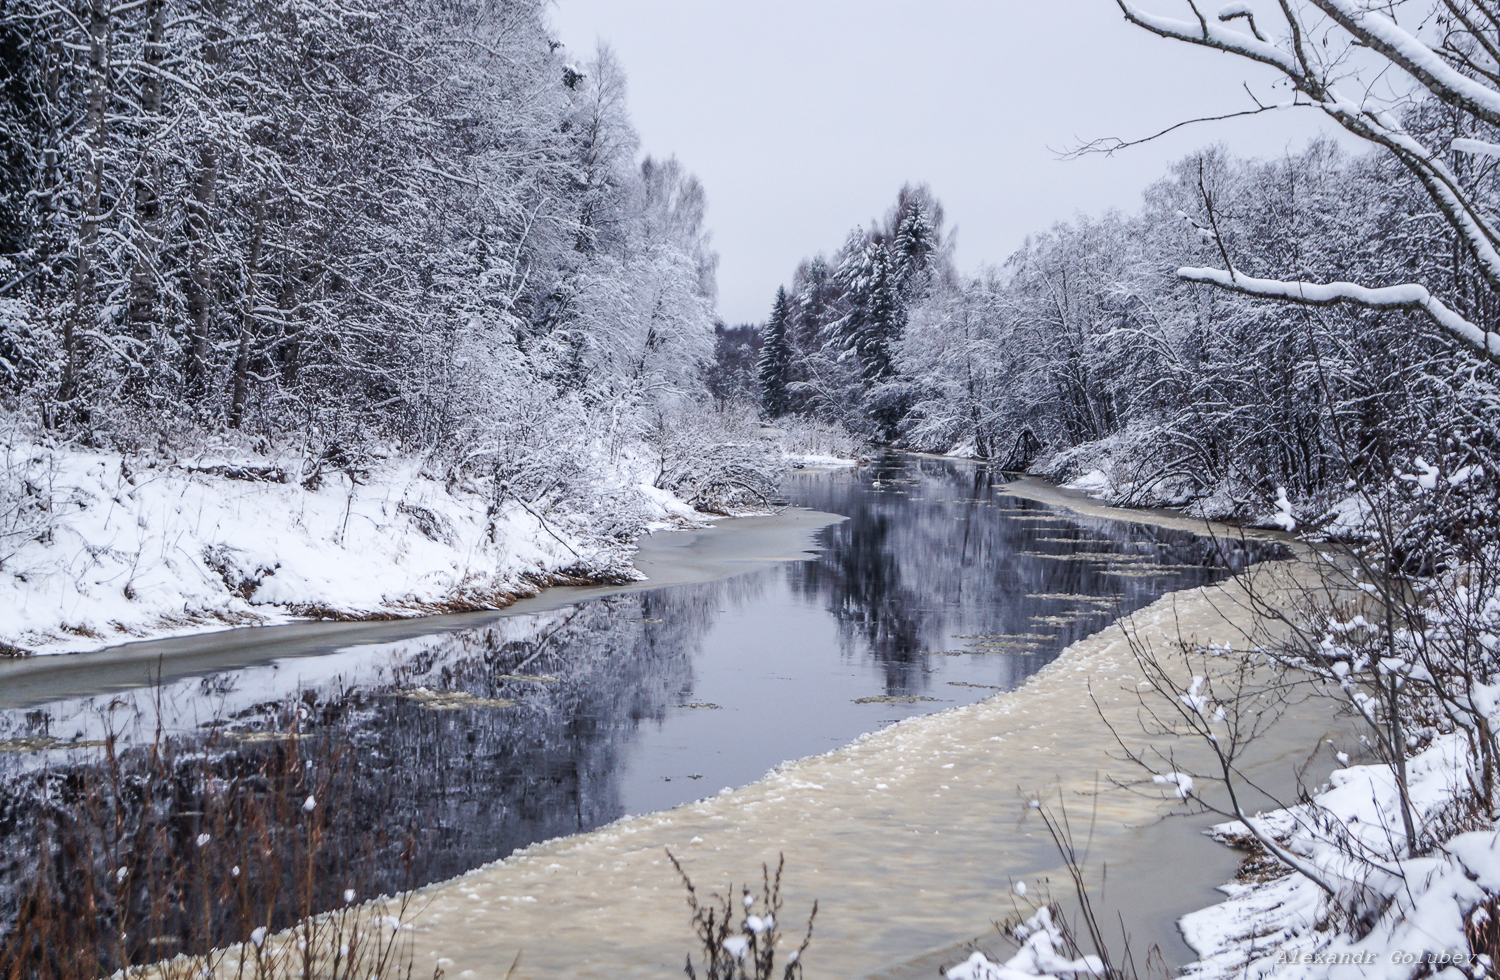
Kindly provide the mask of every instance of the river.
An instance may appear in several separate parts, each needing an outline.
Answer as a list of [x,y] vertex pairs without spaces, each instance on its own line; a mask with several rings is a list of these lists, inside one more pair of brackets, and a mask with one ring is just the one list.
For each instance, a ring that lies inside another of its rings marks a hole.
[[[1023,795],[1096,778],[1107,737],[1074,674],[1105,681],[1130,666],[1118,647],[1079,656],[1079,669],[1033,679],[1066,648],[1165,594],[1215,583],[1277,547],[1199,537],[1180,529],[1089,517],[1007,492],[1007,480],[978,463],[894,455],[857,471],[799,472],[786,481],[787,516],[726,523],[720,531],[660,533],[643,542],[639,564],[652,580],[622,589],[554,589],[503,612],[390,624],[318,624],[189,638],[19,664],[0,669],[0,778],[8,789],[3,896],[26,874],[26,788],[46,772],[89,766],[109,732],[142,753],[166,731],[183,752],[254,757],[327,728],[357,748],[339,785],[341,819],[393,841],[357,871],[363,895],[477,874],[428,892],[418,952],[445,961],[450,976],[494,976],[493,963],[526,949],[520,976],[651,976],[678,970],[688,937],[677,884],[658,849],[671,844],[695,874],[748,876],[786,852],[789,894],[823,901],[817,954],[848,977],[980,932],[1015,878],[1047,872],[1057,857],[1025,819]],[[1107,836],[1150,821],[1160,806],[1116,798],[1094,806]],[[344,887],[333,865],[328,890]]]

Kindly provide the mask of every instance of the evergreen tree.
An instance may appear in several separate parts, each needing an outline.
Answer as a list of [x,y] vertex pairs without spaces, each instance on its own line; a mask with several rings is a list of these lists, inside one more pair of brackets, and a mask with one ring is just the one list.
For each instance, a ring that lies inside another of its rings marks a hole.
[[764,329],[758,371],[762,407],[767,417],[776,418],[786,414],[790,407],[789,390],[789,376],[792,360],[792,348],[788,338],[788,327],[791,314],[791,304],[784,287],[779,287],[771,315]]
[[928,291],[931,278],[930,262],[938,246],[937,234],[926,203],[921,197],[915,195],[903,203],[894,232],[893,250],[896,276],[903,299],[911,300],[918,299]]
[[864,316],[855,338],[855,348],[860,358],[863,379],[870,386],[892,379],[896,373],[892,352],[901,335],[906,316],[905,303],[901,294],[901,276],[888,250],[877,245],[873,251]]
[[757,377],[760,336],[756,324],[746,324],[730,327],[722,323],[716,323],[714,359],[705,372],[705,384],[716,408],[722,409],[737,402],[754,403],[758,398],[758,381]]

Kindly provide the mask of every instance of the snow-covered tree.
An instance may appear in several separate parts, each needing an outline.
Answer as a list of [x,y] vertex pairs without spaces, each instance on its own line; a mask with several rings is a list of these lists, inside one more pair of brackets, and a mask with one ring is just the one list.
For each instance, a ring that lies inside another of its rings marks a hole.
[[788,336],[792,317],[791,304],[784,287],[779,287],[770,316],[761,332],[761,347],[757,367],[757,375],[763,412],[770,418],[780,418],[790,408],[789,379],[793,350]]
[[620,64],[607,48],[576,64],[551,37],[540,0],[312,8],[291,2],[152,0],[121,6],[41,0],[6,0],[0,11],[6,69],[0,189],[0,296],[7,303],[0,343],[0,395],[9,407],[33,411],[59,434],[130,447],[166,429],[228,426],[279,438],[299,433],[320,444],[391,437],[435,447],[521,411],[527,402],[560,400],[559,420],[589,416],[609,431],[634,431],[659,399],[702,397],[700,370],[711,352],[715,257],[703,226],[704,190],[676,160],[638,162]]
[[[1269,19],[1246,3],[1232,3],[1211,14],[1198,0],[1184,0],[1191,20],[1152,14],[1130,0],[1116,0],[1128,21],[1158,35],[1235,55],[1275,70],[1294,93],[1284,106],[1311,106],[1355,136],[1387,151],[1418,182],[1447,225],[1454,248],[1487,294],[1500,291],[1500,229],[1493,195],[1483,178],[1490,168],[1473,165],[1500,155],[1500,73],[1500,5],[1490,0],[1447,0],[1443,3],[1354,0],[1310,0],[1310,9],[1282,1]],[[1235,256],[1224,249],[1217,266],[1179,268],[1182,278],[1250,294],[1315,306],[1353,303],[1372,308],[1418,311],[1459,344],[1500,363],[1500,335],[1487,315],[1494,301],[1476,302],[1472,290],[1457,289],[1436,296],[1430,285],[1393,276],[1361,282],[1268,278],[1247,274],[1234,267]],[[1404,110],[1416,93],[1451,112],[1451,128],[1422,133],[1411,125]],[[1394,69],[1404,81],[1384,98],[1379,78]],[[1219,215],[1209,213],[1206,231],[1212,235]],[[1352,59],[1356,49],[1374,57]]]

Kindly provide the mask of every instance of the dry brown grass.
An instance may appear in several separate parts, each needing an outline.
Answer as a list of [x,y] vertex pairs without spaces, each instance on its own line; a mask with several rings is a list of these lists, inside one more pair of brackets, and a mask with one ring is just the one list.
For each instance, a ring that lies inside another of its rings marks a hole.
[[96,748],[74,749],[66,764],[33,771],[18,788],[27,800],[9,811],[11,842],[33,841],[28,854],[13,856],[9,870],[16,885],[0,924],[0,980],[93,980],[106,976],[199,980],[217,977],[239,980],[409,978],[413,972],[410,932],[400,924],[409,917],[409,897],[372,897],[376,851],[396,843],[350,826],[351,743],[337,724],[301,730],[298,705],[288,704],[274,727],[283,737],[246,741],[211,726],[207,735],[172,737],[159,730],[133,743],[115,728]]

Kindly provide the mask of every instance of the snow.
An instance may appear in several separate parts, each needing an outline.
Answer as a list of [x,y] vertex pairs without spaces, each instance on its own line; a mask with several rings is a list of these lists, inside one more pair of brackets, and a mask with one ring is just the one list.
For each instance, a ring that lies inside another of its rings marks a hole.
[[[1457,834],[1432,853],[1414,857],[1408,853],[1399,815],[1399,791],[1389,765],[1361,765],[1334,771],[1326,788],[1309,803],[1263,815],[1256,822],[1284,847],[1308,861],[1317,874],[1336,884],[1340,904],[1372,910],[1374,925],[1361,939],[1323,925],[1330,914],[1328,897],[1309,878],[1293,873],[1256,884],[1224,886],[1229,901],[1185,916],[1179,923],[1184,937],[1200,958],[1183,975],[1204,980],[1251,975],[1268,980],[1316,975],[1337,978],[1369,977],[1407,980],[1421,963],[1472,965],[1463,922],[1476,907],[1500,891],[1500,826]],[[1443,735],[1408,760],[1411,800],[1418,820],[1431,825],[1467,790],[1471,759],[1463,734]],[[1212,828],[1221,840],[1244,839],[1248,829],[1237,820]]]
[[1272,518],[1272,522],[1289,532],[1296,530],[1297,522],[1293,515],[1293,507],[1287,496],[1285,487],[1279,485],[1276,489],[1276,497],[1274,502],[1277,512]]
[[1188,692],[1178,696],[1178,700],[1199,716],[1203,716],[1208,705],[1208,699],[1200,693],[1205,679],[1201,676],[1193,676]]
[[137,639],[318,617],[406,616],[503,606],[562,576],[615,580],[640,578],[630,564],[632,528],[700,526],[712,519],[644,479],[651,462],[627,457],[601,470],[594,492],[598,511],[553,510],[511,498],[500,502],[474,488],[424,472],[421,460],[391,454],[354,473],[325,470],[309,480],[296,460],[228,452],[162,462],[100,451],[60,450],[21,441],[0,449],[7,487],[34,487],[33,503],[0,514],[0,647],[51,654],[87,650]]
[[1263,63],[1274,66],[1290,74],[1296,73],[1300,67],[1292,54],[1276,45],[1212,21],[1186,21],[1147,13],[1133,4],[1122,0],[1121,6],[1129,20],[1162,35],[1197,42],[1207,40],[1215,46],[1244,54]]
[[1064,484],[1064,488],[1081,491],[1097,497],[1107,497],[1114,492],[1114,487],[1112,482],[1104,471],[1096,468]]
[[1320,534],[1330,539],[1343,540],[1361,538],[1368,534],[1372,513],[1369,503],[1362,495],[1352,495],[1338,501],[1321,516],[1318,522]]
[[1500,145],[1490,142],[1467,138],[1456,138],[1451,141],[1451,149],[1455,152],[1500,158]]
[[1347,282],[1319,283],[1284,281],[1252,277],[1233,269],[1223,270],[1211,268],[1185,267],[1176,270],[1179,277],[1190,281],[1215,285],[1247,294],[1292,301],[1312,305],[1330,305],[1349,301],[1364,306],[1421,310],[1447,332],[1493,357],[1500,357],[1500,335],[1480,328],[1441,303],[1423,285],[1411,283],[1380,287],[1367,287]]
[[691,522],[703,519],[703,515],[668,491],[654,487],[649,483],[642,482],[636,485],[636,490],[660,513],[660,517],[647,523],[647,528],[654,530],[681,526],[684,521]]
[[785,456],[789,464],[794,468],[838,469],[853,467],[859,465],[856,459],[824,454],[812,453],[789,453]]
[[1343,0],[1327,0],[1329,12],[1342,22],[1356,25],[1374,39],[1381,52],[1413,74],[1433,79],[1432,83],[1457,94],[1464,100],[1481,107],[1490,114],[1500,113],[1500,92],[1454,69],[1433,50],[1398,25],[1390,17]]
[[1400,474],[1401,479],[1415,484],[1424,491],[1430,491],[1434,490],[1441,475],[1439,468],[1428,463],[1418,456],[1414,461],[1414,465],[1419,472],[1412,474]]
[[1065,943],[1061,931],[1053,922],[1049,908],[1043,907],[1013,929],[1013,936],[1022,942],[1019,951],[1003,964],[996,964],[980,952],[974,952],[967,961],[948,970],[945,975],[950,980],[1017,980],[1021,978],[1054,977],[1102,976],[1105,972],[1103,962],[1093,955],[1071,960],[1057,951]]

